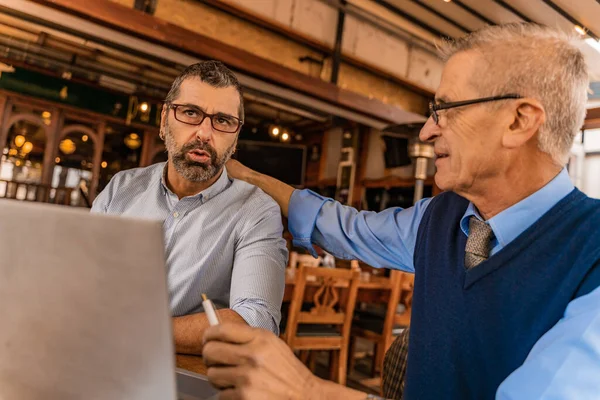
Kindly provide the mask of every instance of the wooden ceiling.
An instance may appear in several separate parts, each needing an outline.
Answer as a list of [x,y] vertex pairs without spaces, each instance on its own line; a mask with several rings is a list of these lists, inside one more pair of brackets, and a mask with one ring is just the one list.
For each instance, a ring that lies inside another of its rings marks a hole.
[[351,3],[372,12],[377,8],[379,14],[386,13],[390,16],[390,21],[396,21],[397,25],[406,29],[406,24],[412,25],[411,34],[430,42],[435,42],[442,36],[453,38],[459,37],[488,25],[515,22],[534,22],[558,28],[568,32],[575,32],[576,25],[586,32],[583,36],[587,40],[582,49],[587,59],[592,81],[600,82],[600,13],[600,0],[451,0],[447,2],[443,0],[347,0]]

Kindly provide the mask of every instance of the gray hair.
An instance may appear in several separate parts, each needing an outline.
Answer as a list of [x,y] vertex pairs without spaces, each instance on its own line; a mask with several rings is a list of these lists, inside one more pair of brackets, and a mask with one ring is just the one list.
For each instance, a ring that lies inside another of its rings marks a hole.
[[546,119],[539,132],[538,139],[538,147],[541,151],[550,155],[554,161],[560,165],[565,165],[575,136],[582,127],[586,112],[587,91],[589,79],[584,56],[577,46],[580,39],[555,29],[531,23],[512,23],[498,26],[490,26],[454,41],[446,41],[439,46],[442,57],[447,60],[455,54],[463,51],[474,50],[482,55],[488,66],[472,80],[484,96],[503,95],[513,93],[537,99],[545,109]]
[[165,102],[171,102],[179,96],[181,84],[188,78],[198,78],[203,82],[217,88],[225,88],[233,86],[239,94],[240,105],[238,112],[238,118],[243,121],[245,116],[244,113],[244,105],[242,88],[235,74],[222,63],[222,62],[211,60],[190,65],[176,78],[172,84],[171,88],[166,97]]

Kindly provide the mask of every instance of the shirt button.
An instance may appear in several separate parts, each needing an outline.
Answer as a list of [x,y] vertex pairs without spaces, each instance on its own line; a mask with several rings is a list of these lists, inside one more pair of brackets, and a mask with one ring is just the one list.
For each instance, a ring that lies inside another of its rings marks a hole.
[[180,214],[178,212],[174,212],[173,215],[174,218],[178,218]]

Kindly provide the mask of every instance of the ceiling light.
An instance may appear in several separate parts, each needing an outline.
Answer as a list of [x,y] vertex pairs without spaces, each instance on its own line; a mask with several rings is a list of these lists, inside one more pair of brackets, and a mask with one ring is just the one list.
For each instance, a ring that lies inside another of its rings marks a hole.
[[83,142],[87,142],[89,138],[88,135],[83,135],[81,139]]
[[447,3],[451,2],[451,0],[442,0]]
[[67,139],[62,140],[59,145],[59,148],[64,154],[68,155],[73,154],[76,150],[76,146],[73,140],[67,138]]
[[269,132],[272,137],[276,137],[278,136],[280,132],[280,128],[274,125],[272,126],[271,127]]
[[28,141],[23,144],[22,151],[23,153],[27,154],[31,152],[33,148],[33,143]]
[[15,135],[14,141],[15,145],[20,148],[26,141],[25,137],[22,135],[17,135],[16,137]]
[[48,111],[43,111],[41,115],[43,117],[41,118],[47,119],[51,118],[51,113]]
[[287,142],[290,138],[290,135],[286,132],[284,132],[281,137],[281,139],[283,142]]
[[149,109],[149,104],[146,102],[144,102],[140,104],[139,108],[141,112],[147,112]]
[[107,168],[107,164],[108,165],[106,161],[102,161],[101,166],[103,168]]
[[587,34],[587,30],[585,28],[575,24],[574,29],[579,35],[584,36]]
[[60,157],[56,157],[55,159],[55,163],[58,163],[56,164],[60,163],[61,160]]
[[142,143],[141,139],[137,133],[130,133],[129,135],[124,138],[124,142],[127,147],[133,150],[134,150],[138,149],[141,145]]

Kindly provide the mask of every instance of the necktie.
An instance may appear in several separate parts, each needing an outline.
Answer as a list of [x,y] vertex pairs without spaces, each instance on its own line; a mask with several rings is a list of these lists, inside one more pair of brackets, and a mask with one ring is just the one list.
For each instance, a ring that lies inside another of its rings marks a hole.
[[484,222],[479,220],[475,216],[471,216],[469,222],[469,233],[465,250],[465,267],[468,269],[472,268],[478,265],[489,257],[490,250],[490,242],[493,236],[493,232],[490,226]]

